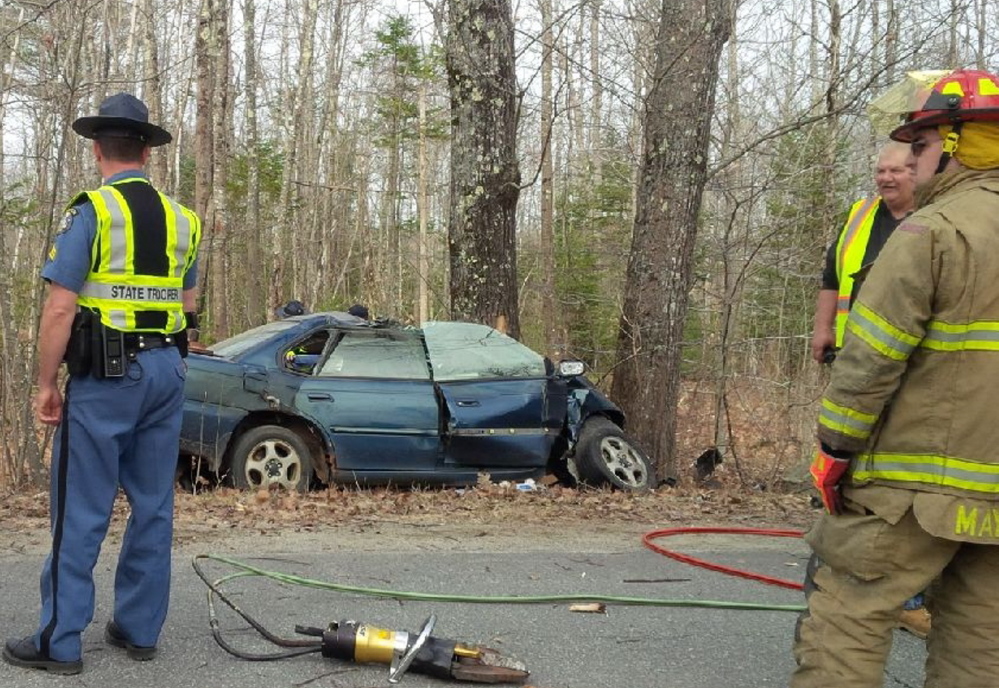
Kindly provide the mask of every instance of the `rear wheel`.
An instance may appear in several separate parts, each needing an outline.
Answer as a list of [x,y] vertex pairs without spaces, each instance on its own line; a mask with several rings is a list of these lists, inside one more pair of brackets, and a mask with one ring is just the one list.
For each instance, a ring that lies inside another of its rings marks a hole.
[[260,489],[278,485],[288,490],[303,492],[307,490],[312,479],[313,467],[309,445],[296,431],[277,425],[263,425],[249,430],[241,435],[233,446],[231,464],[232,479],[235,486],[250,489]]
[[581,481],[593,485],[600,485],[608,483],[615,488],[633,491],[647,491],[650,486],[650,461],[629,436],[616,424],[604,417],[595,417],[586,421],[582,429],[575,453],[576,468]]

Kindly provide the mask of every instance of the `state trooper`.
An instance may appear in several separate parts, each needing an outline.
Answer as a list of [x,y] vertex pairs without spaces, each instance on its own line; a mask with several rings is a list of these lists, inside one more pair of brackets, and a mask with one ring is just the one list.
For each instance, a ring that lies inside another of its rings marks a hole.
[[[72,199],[41,274],[49,286],[39,325],[39,372],[34,405],[38,421],[57,427],[52,450],[50,500],[52,544],[40,576],[41,608],[38,627],[30,636],[6,641],[2,657],[10,664],[70,675],[82,671],[81,635],[93,618],[95,603],[94,569],[120,485],[131,507],[115,574],[113,612],[105,627],[105,640],[136,660],[152,659],[167,612],[170,585],[174,482],[182,414],[186,328],[195,326],[197,254],[202,229],[197,215],[153,187],[143,170],[153,148],[171,142],[169,132],[149,122],[147,106],[131,94],[119,93],[104,100],[96,116],[82,117],[73,122],[74,132],[93,141],[92,151],[104,184],[96,190],[82,192]],[[56,381],[61,361],[66,360],[69,376],[63,394]]]

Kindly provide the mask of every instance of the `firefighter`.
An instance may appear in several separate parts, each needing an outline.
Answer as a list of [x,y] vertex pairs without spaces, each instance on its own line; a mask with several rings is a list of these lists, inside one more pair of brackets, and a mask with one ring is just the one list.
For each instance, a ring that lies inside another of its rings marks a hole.
[[[128,498],[130,513],[117,562],[113,606],[105,628],[105,641],[136,660],[151,660],[167,613],[170,584],[174,484],[183,407],[185,327],[196,327],[194,314],[200,222],[195,214],[154,188],[143,171],[152,148],[171,142],[171,134],[148,120],[148,108],[132,94],[120,93],[105,99],[96,116],[77,118],[73,130],[92,141],[92,152],[104,182],[99,189],[78,194],[70,203],[63,224],[41,273],[49,285],[39,327],[39,368],[35,410],[39,422],[56,426],[51,461],[51,550],[41,572],[41,608],[39,624],[33,634],[7,641],[2,656],[10,664],[71,675],[82,671],[82,634],[94,616],[95,598],[93,570],[109,525],[119,485]],[[70,376],[63,393],[58,386],[58,369],[65,358]]]
[[876,112],[903,116],[890,137],[910,145],[909,163],[915,170],[917,208],[893,234],[871,270],[847,321],[845,338],[821,404],[818,426],[819,450],[810,470],[827,510],[806,537],[820,561],[793,649],[798,666],[791,680],[791,688],[880,688],[899,606],[934,581],[928,603],[934,620],[929,635],[925,687],[934,688],[999,686],[999,599],[992,584],[999,566],[999,427],[992,415],[999,382],[999,77],[982,71],[958,70],[944,73],[913,73],[871,105]]
[[[874,180],[878,192],[876,196],[858,200],[852,206],[842,229],[827,251],[821,286],[817,297],[811,346],[813,360],[829,364],[842,344],[847,316],[862,282],[857,276],[873,263],[891,234],[914,207],[915,183],[911,167],[907,163],[910,147],[903,142],[890,141],[881,148],[877,158]],[[899,626],[925,639],[930,628],[930,617],[924,605],[924,594],[920,594],[906,602],[899,618]]]

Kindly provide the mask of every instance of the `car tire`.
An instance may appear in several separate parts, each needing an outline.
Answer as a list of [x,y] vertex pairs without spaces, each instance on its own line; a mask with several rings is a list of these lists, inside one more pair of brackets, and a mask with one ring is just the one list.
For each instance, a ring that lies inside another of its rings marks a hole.
[[230,465],[233,486],[245,489],[267,489],[276,484],[290,491],[304,492],[308,490],[313,475],[313,464],[308,443],[294,430],[279,425],[265,425],[252,428],[240,435],[233,447]]
[[592,485],[610,484],[614,488],[642,493],[650,488],[651,468],[649,458],[620,427],[605,417],[593,417],[586,421],[581,431],[575,452],[575,462],[580,482]]

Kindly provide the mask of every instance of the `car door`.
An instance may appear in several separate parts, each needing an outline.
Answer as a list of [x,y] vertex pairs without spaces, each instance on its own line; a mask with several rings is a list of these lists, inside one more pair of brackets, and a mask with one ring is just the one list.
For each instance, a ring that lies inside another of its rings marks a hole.
[[324,424],[334,442],[334,469],[342,471],[393,471],[422,472],[435,470],[440,454],[440,410],[422,342],[417,335],[400,331],[359,329],[345,330],[332,343],[320,364],[299,388],[297,406]]
[[564,393],[561,403],[553,404],[549,390],[551,382],[542,356],[516,341],[487,326],[470,323],[442,322],[425,324],[424,331],[435,380],[445,401],[444,462],[450,466],[501,467],[544,467],[563,423],[565,412]]

